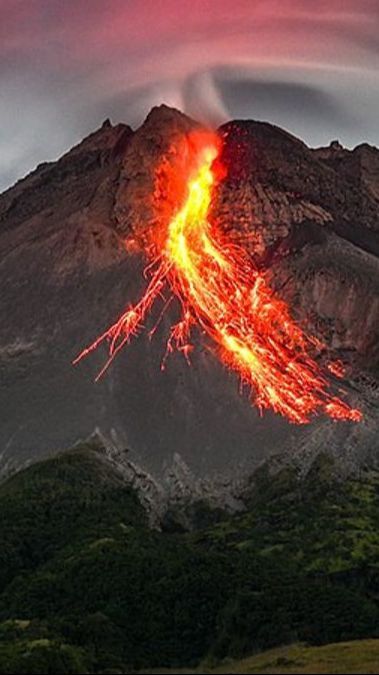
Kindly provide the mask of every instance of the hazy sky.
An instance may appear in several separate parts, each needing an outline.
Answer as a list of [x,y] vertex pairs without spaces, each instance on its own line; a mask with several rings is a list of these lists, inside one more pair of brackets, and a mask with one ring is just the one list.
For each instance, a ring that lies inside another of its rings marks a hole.
[[123,121],[137,127],[153,105],[163,102],[177,107],[202,120],[216,124],[231,118],[265,119],[283,126],[312,145],[326,144],[335,137],[349,147],[365,140],[379,146],[379,0],[0,0],[0,191],[43,161],[54,159],[109,117],[114,122]]

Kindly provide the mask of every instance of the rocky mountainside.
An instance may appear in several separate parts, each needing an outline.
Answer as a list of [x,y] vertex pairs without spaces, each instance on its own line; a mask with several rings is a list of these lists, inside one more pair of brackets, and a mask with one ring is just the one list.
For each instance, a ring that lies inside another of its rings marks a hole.
[[208,479],[226,485],[273,455],[272,463],[292,461],[304,472],[321,450],[328,450],[338,459],[341,470],[348,473],[377,458],[377,394],[379,311],[379,150],[363,144],[351,152],[334,143],[328,148],[313,150],[286,132],[272,125],[251,121],[233,121],[220,128],[227,174],[213,195],[212,215],[231,236],[248,247],[255,264],[265,271],[275,291],[291,303],[295,316],[329,345],[324,356],[339,356],[347,366],[349,400],[364,410],[364,421],[358,425],[319,419],[307,427],[297,428],[270,412],[261,417],[240,394],[236,377],[225,371],[202,341],[198,340],[190,368],[178,353],[171,356],[164,372],[159,369],[174,308],[163,319],[153,340],[141,333],[96,385],[93,380],[106,356],[102,348],[74,369],[70,363],[81,349],[115,320],[127,304],[137,298],[144,285],[142,250],[148,230],[162,218],[161,203],[172,212],[176,206],[170,194],[156,194],[156,174],[175,171],[180,165],[176,140],[198,125],[181,113],[163,106],[154,109],[136,132],[123,124],[103,126],[56,162],[44,164],[0,196],[0,411],[0,453],[2,474],[68,446],[98,430],[117,453],[129,448],[128,459],[153,475],[151,480],[186,493]]

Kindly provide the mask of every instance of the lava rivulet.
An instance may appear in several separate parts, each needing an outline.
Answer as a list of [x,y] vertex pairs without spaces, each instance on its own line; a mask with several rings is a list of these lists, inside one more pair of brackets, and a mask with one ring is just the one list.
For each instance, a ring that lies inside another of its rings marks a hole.
[[201,143],[197,140],[190,164],[186,197],[182,206],[170,220],[158,247],[152,247],[154,254],[146,272],[150,280],[144,295],[138,303],[127,309],[120,319],[79,355],[74,364],[105,340],[109,340],[109,357],[98,377],[100,377],[116,355],[142,327],[145,318],[155,301],[161,297],[166,287],[179,299],[182,309],[182,319],[172,327],[168,338],[166,355],[176,347],[188,357],[190,349],[190,330],[197,325],[211,339],[223,364],[237,373],[243,383],[249,386],[253,403],[261,410],[271,408],[297,424],[308,422],[313,414],[323,412],[335,419],[360,421],[361,413],[333,394],[327,379],[312,356],[316,344],[291,317],[288,306],[274,295],[261,273],[255,270],[247,253],[226,238],[208,218],[213,187],[217,180],[216,161],[219,150],[218,138],[205,134]]

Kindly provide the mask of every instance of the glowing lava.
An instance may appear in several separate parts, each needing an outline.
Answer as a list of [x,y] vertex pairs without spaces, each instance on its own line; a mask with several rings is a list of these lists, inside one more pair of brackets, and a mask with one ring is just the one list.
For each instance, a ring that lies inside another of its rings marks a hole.
[[[227,239],[208,219],[212,190],[216,180],[214,163],[219,151],[218,140],[208,134],[196,152],[188,182],[187,195],[183,205],[169,223],[160,248],[145,272],[151,277],[143,298],[123,314],[119,320],[78,356],[74,364],[105,340],[109,340],[109,357],[98,377],[102,375],[118,352],[139,331],[148,312],[167,284],[182,305],[182,318],[170,331],[166,355],[176,347],[188,357],[191,347],[189,340],[191,327],[197,325],[211,338],[223,363],[238,374],[243,384],[247,384],[251,390],[252,400],[261,410],[269,408],[298,424],[308,422],[313,414],[324,412],[334,419],[359,421],[362,415],[332,393],[326,378],[312,356],[317,340],[307,336],[291,317],[287,305],[275,297],[261,273],[254,269],[247,253]],[[338,376],[337,369],[332,370]]]

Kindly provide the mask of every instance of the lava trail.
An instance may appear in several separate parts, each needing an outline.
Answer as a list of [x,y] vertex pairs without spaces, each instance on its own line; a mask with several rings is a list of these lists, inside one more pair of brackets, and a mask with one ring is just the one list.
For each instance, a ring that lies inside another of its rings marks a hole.
[[291,421],[299,424],[308,422],[312,415],[322,412],[335,419],[359,421],[362,416],[360,411],[352,408],[332,392],[328,380],[312,356],[316,342],[291,317],[288,306],[274,295],[261,273],[255,269],[246,251],[232,243],[208,218],[212,192],[217,179],[216,162],[219,152],[219,140],[205,133],[203,143],[196,143],[196,155],[192,160],[185,201],[169,223],[159,246],[153,247],[154,255],[146,271],[150,279],[145,293],[139,302],[126,310],[119,320],[78,356],[75,363],[88,354],[106,339],[109,343],[109,357],[98,377],[102,375],[116,355],[142,328],[145,317],[166,286],[179,299],[182,309],[182,319],[172,327],[168,338],[166,355],[177,347],[187,358],[191,348],[190,333],[192,327],[199,326],[216,345],[217,353],[223,364],[237,373],[243,384],[249,385],[252,401],[260,410],[271,408]]

